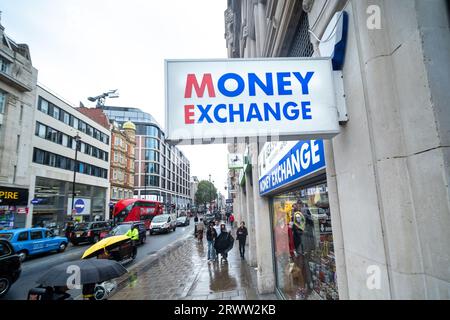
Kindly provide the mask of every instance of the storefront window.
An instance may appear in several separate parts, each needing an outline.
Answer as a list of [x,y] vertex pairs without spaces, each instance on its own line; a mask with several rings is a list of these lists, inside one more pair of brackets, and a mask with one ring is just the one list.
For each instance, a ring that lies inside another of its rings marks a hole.
[[275,252],[277,287],[286,299],[312,300],[319,299],[338,300],[335,260],[327,187],[324,183],[315,186],[296,190],[278,195],[273,198],[273,219]]

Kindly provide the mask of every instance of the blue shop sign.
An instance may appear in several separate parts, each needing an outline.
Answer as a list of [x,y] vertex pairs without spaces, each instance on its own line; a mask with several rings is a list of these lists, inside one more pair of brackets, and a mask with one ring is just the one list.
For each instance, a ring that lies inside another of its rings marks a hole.
[[263,195],[281,187],[289,184],[299,179],[307,176],[326,167],[323,140],[311,140],[309,141],[300,141],[293,146],[278,162],[278,163],[263,176],[259,179],[260,195]]

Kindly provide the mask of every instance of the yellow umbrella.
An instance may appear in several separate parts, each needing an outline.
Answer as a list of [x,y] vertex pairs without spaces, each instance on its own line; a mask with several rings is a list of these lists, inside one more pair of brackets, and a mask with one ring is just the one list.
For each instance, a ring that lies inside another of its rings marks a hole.
[[119,236],[114,236],[108,237],[100,241],[93,245],[85,251],[81,259],[88,258],[95,256],[99,254],[103,251],[112,246],[116,246],[128,240],[130,240],[130,237],[123,235],[117,235]]

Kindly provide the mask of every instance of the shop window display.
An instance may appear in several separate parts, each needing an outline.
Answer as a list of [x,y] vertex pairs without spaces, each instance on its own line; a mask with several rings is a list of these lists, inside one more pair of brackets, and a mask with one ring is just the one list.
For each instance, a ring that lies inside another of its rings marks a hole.
[[275,252],[277,287],[286,299],[306,300],[319,299],[338,300],[335,261],[329,204],[326,183],[296,190],[278,195],[273,198],[273,219]]

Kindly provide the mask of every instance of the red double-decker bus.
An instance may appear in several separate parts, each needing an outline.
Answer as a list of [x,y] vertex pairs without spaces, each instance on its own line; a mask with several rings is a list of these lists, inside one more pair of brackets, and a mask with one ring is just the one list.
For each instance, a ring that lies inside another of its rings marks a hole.
[[124,222],[133,221],[143,221],[147,229],[150,229],[150,224],[154,216],[159,215],[163,213],[163,206],[160,202],[156,201],[145,200],[135,199],[124,199],[117,202],[114,207],[113,214],[114,223],[116,224]]

